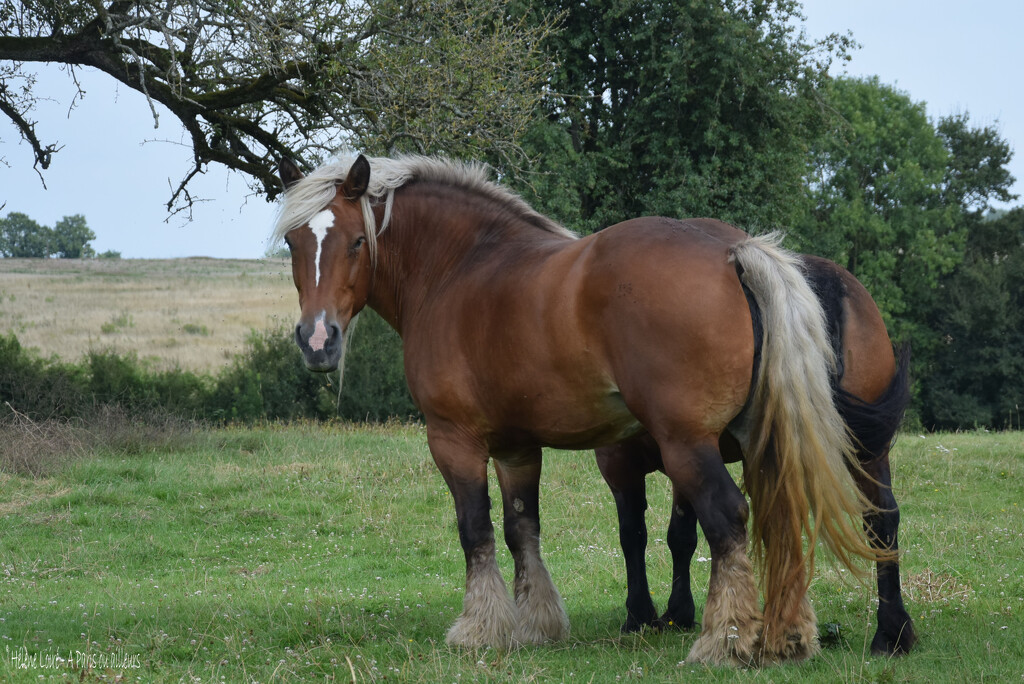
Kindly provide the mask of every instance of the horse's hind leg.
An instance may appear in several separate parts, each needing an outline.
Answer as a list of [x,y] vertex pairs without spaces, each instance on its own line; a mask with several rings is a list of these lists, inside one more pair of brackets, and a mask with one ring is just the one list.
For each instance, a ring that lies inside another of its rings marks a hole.
[[665,471],[672,481],[678,496],[690,502],[711,549],[712,568],[701,634],[689,653],[688,660],[716,664],[750,665],[755,663],[762,624],[752,566],[747,553],[747,502],[725,467],[716,442],[708,442],[692,445],[661,443]]
[[447,634],[447,642],[452,645],[475,648],[488,646],[507,649],[514,645],[513,634],[516,622],[515,606],[509,596],[496,560],[494,534],[490,516],[490,501],[487,482],[488,453],[482,445],[466,443],[463,439],[432,429],[428,426],[428,441],[432,455],[455,500],[459,537],[466,557],[466,587],[461,614]]
[[645,476],[661,467],[660,454],[652,439],[646,436],[595,450],[598,466],[614,497],[619,525],[619,537],[624,559],[627,579],[626,620],[620,629],[624,632],[636,632],[646,625],[654,626],[657,616],[656,609],[651,598],[646,571],[645,554],[648,539],[645,514],[648,505],[645,490]]
[[527,455],[519,455],[513,460],[495,460],[495,466],[502,492],[503,502],[505,539],[514,559],[515,569],[514,591],[517,616],[514,638],[518,643],[540,643],[561,640],[568,636],[570,625],[560,596],[540,556],[539,485],[541,470],[541,453],[538,449]]
[[[877,612],[877,629],[871,644],[871,653],[878,655],[900,655],[910,652],[917,639],[910,616],[906,610],[902,598],[898,560],[880,561],[877,565],[877,584],[879,600]],[[873,481],[858,478],[858,484],[871,502],[877,506],[877,512],[865,514],[865,522],[873,546],[897,552],[898,548],[898,529],[900,518],[898,506],[891,489],[891,476],[887,450],[882,456],[863,464],[864,470]]]

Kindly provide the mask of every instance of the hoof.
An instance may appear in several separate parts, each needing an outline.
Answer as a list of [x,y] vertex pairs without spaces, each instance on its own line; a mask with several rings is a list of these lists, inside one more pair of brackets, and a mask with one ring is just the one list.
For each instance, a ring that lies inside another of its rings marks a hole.
[[501,650],[511,650],[517,645],[513,637],[515,620],[513,615],[497,617],[493,616],[485,620],[475,619],[466,615],[460,616],[449,630],[446,637],[447,645],[474,650],[489,647]]
[[471,649],[490,647],[502,650],[510,650],[516,646],[513,636],[517,621],[515,605],[504,590],[504,586],[495,584],[492,591],[471,594],[464,603],[463,612],[447,633],[446,641],[449,645]]
[[817,634],[810,635],[805,632],[792,631],[786,634],[780,639],[762,640],[761,650],[759,658],[760,665],[764,666],[787,663],[799,663],[810,659],[820,652],[820,642]]
[[679,618],[672,616],[667,612],[655,621],[652,625],[655,629],[667,631],[693,631],[701,625],[694,620],[692,615],[688,618]]
[[568,637],[570,625],[560,597],[556,592],[549,601],[536,601],[535,597],[517,602],[516,608],[518,616],[518,620],[513,635],[513,639],[520,644],[541,644],[557,641],[562,641]]
[[895,633],[885,632],[881,627],[876,631],[871,644],[871,651],[872,655],[891,656],[900,656],[909,653],[918,641],[909,617],[900,630]]
[[774,621],[767,615],[760,638],[761,648],[759,659],[762,665],[769,665],[785,663],[798,663],[809,659],[821,652],[820,639],[816,613],[805,595],[800,602],[799,609],[793,617],[785,621],[780,620]]
[[739,667],[753,667],[757,665],[757,655],[759,651],[759,643],[760,621],[741,626],[730,625],[719,633],[710,633],[706,631],[695,642],[687,657],[687,662],[700,663],[710,665],[723,665]]
[[656,613],[652,604],[649,609],[637,612],[627,610],[627,618],[621,628],[623,634],[639,632],[646,627],[652,627],[656,626]]

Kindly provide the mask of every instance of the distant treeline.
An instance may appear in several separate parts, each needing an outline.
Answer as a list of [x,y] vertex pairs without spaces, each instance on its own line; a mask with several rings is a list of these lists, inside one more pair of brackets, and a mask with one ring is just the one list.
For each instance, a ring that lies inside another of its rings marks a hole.
[[418,415],[406,388],[401,366],[400,339],[377,316],[361,315],[359,335],[353,337],[340,403],[338,395],[338,373],[318,374],[307,371],[289,329],[252,331],[243,350],[217,375],[195,373],[178,369],[158,371],[133,355],[100,350],[91,352],[78,363],[42,358],[32,350],[24,349],[13,334],[0,337],[0,416],[11,415],[12,409],[36,422],[54,419],[88,420],[112,408],[125,415],[143,420],[158,416],[170,416],[210,423],[247,423],[304,419],[323,420],[339,417],[351,421],[377,421],[414,418]]
[[80,214],[65,216],[55,224],[52,228],[38,223],[25,214],[18,212],[12,212],[0,220],[0,257],[21,258],[120,258],[120,252],[110,250],[97,254],[90,244],[97,236],[88,226],[85,217]]

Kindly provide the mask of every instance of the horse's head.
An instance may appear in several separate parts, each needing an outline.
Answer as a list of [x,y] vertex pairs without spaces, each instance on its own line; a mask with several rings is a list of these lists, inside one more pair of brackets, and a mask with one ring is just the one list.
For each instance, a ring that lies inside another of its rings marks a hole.
[[[367,301],[372,266],[370,251],[367,247],[367,230],[359,200],[367,190],[371,168],[365,157],[360,156],[352,165],[345,180],[337,184],[333,200],[304,224],[288,231],[284,238],[290,249],[294,282],[298,292],[301,312],[295,331],[295,339],[305,358],[305,363],[310,370],[324,372],[335,370],[341,358],[344,335],[353,316],[361,310]],[[291,160],[283,159],[278,171],[286,189],[291,188],[304,177]]]

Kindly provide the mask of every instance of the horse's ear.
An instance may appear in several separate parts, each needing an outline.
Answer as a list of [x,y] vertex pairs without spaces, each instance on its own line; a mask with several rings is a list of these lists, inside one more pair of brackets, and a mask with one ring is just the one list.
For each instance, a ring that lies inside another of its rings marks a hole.
[[303,178],[304,176],[295,163],[286,157],[282,157],[278,168],[279,175],[286,190]]
[[359,155],[351,167],[345,181],[341,184],[340,189],[346,198],[352,201],[359,199],[366,191],[368,187],[370,178],[370,163],[364,155]]

